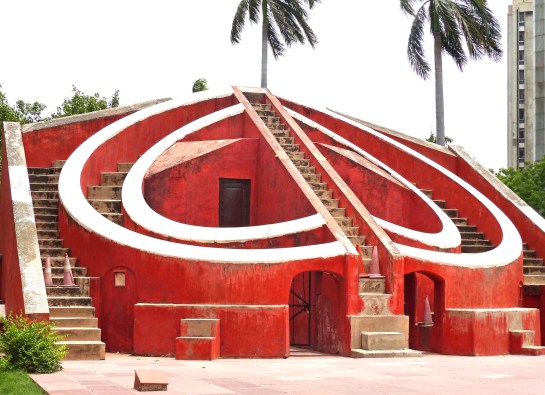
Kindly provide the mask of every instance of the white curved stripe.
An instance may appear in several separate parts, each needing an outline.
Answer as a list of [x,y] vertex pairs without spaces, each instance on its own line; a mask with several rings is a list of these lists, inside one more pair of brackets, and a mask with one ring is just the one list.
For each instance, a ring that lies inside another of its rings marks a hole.
[[214,98],[226,97],[233,94],[228,91],[219,94],[208,91],[199,94],[197,100],[192,96],[193,101],[169,101],[138,111],[107,126],[93,135],[78,147],[68,159],[64,166],[59,179],[59,197],[69,216],[73,218],[80,226],[105,238],[115,243],[158,255],[185,259],[235,263],[276,263],[295,260],[325,258],[343,255],[347,252],[339,241],[317,245],[287,248],[269,249],[249,249],[245,250],[203,247],[176,243],[154,238],[137,233],[113,223],[101,215],[87,202],[80,186],[80,177],[85,164],[96,149],[107,141],[131,126],[151,116],[179,107],[197,102]]
[[400,252],[409,256],[419,259],[444,264],[476,268],[501,266],[509,264],[519,258],[522,252],[522,241],[520,235],[515,227],[509,219],[496,205],[480,192],[468,183],[453,173],[414,150],[372,129],[326,109],[322,111],[328,115],[343,121],[403,150],[437,170],[474,196],[481,204],[487,208],[498,222],[502,232],[502,240],[498,246],[492,250],[479,253],[464,253],[458,254],[424,250],[395,243]]
[[292,117],[310,126],[319,130],[334,140],[356,152],[370,161],[383,169],[417,195],[433,210],[440,220],[443,226],[441,231],[436,233],[431,233],[418,231],[398,225],[374,216],[371,217],[383,228],[392,232],[410,239],[416,240],[430,246],[443,249],[451,248],[455,248],[461,244],[461,237],[457,228],[450,218],[434,203],[430,199],[411,183],[395,171],[359,147],[332,131],[304,116],[286,107],[286,109]]
[[205,242],[228,243],[272,238],[316,229],[326,224],[325,220],[319,213],[299,219],[266,225],[231,228],[208,227],[191,225],[178,222],[165,217],[154,211],[146,202],[142,190],[143,180],[148,170],[161,155],[179,140],[208,126],[223,120],[244,113],[244,107],[241,103],[223,110],[208,115],[192,122],[173,132],[158,142],[139,158],[137,162],[133,165],[124,182],[122,190],[122,200],[125,211],[134,222],[145,229],[157,234],[179,240]]

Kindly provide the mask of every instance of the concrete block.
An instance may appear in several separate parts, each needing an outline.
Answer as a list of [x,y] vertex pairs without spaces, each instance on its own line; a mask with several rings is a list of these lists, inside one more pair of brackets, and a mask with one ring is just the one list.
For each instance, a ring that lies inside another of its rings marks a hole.
[[167,391],[168,382],[163,372],[156,370],[152,370],[140,369],[135,371],[134,388],[138,391],[144,392],[145,391]]
[[175,347],[176,345],[175,355],[177,360],[213,360],[220,357],[220,344],[219,337],[186,337],[177,337]]
[[362,344],[361,348],[365,350],[399,350],[404,349],[408,347],[404,334],[399,332],[362,332],[361,335]]
[[219,337],[219,327],[220,319],[181,319],[180,324],[180,336],[193,337]]

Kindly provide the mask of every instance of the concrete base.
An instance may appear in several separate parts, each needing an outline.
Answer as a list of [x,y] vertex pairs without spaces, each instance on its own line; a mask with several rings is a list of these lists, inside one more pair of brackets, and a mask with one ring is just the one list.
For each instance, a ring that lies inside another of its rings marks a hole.
[[138,391],[167,391],[168,382],[165,376],[161,371],[153,370],[135,370],[135,375],[134,388]]

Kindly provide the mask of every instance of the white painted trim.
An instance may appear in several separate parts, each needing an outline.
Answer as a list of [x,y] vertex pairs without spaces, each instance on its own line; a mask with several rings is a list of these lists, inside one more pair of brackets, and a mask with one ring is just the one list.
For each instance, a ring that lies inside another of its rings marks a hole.
[[432,209],[442,223],[442,230],[437,233],[430,233],[418,231],[398,225],[374,216],[371,217],[383,228],[394,233],[413,240],[416,240],[429,246],[443,249],[450,248],[454,248],[460,245],[461,241],[461,237],[455,225],[450,219],[437,205],[410,182],[379,160],[349,141],[330,130],[302,115],[297,113],[290,109],[286,108],[292,117],[310,126],[319,130],[334,140],[347,147],[383,169],[418,196]]
[[225,262],[237,264],[252,263],[277,263],[298,260],[334,257],[343,255],[347,252],[339,241],[324,244],[290,248],[268,249],[233,249],[202,247],[171,242],[154,238],[131,231],[110,221],[97,212],[86,200],[80,186],[80,177],[85,164],[96,149],[107,141],[131,126],[149,117],[175,108],[210,99],[231,96],[233,92],[227,91],[221,93],[206,91],[192,97],[192,101],[182,100],[174,100],[143,109],[109,125],[96,133],[77,148],[68,159],[64,166],[59,179],[59,197],[68,214],[82,227],[116,243],[157,255],[198,261]]
[[241,103],[236,105],[213,113],[192,122],[173,132],[158,142],[140,157],[137,162],[133,165],[124,182],[122,192],[123,207],[128,215],[136,224],[153,233],[178,240],[208,243],[219,243],[240,242],[278,237],[307,231],[319,228],[327,223],[319,213],[306,217],[281,223],[235,228],[227,228],[196,226],[177,222],[161,215],[154,211],[147,203],[143,195],[142,187],[146,173],[156,160],[167,150],[183,138],[219,121],[244,113],[244,107]]

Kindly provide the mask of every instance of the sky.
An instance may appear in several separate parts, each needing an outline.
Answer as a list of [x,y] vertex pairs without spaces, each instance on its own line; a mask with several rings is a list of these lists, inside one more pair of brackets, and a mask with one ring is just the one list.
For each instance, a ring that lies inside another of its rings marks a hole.
[[[233,46],[229,40],[231,24],[239,0],[101,0],[87,1],[61,0],[2,0],[0,83],[11,104],[18,99],[43,102],[47,107],[45,114],[53,112],[71,92],[73,84],[88,94],[97,92],[108,97],[119,89],[122,106],[158,98],[186,96],[197,78],[206,77],[211,90],[232,86],[260,86],[260,27],[247,24],[240,44]],[[406,56],[406,48],[411,20],[402,13],[397,0],[324,0],[311,11],[309,22],[319,40],[317,47],[294,45],[276,62],[270,54],[268,87],[272,93],[319,109],[326,107],[420,138],[427,138],[435,129],[434,80],[421,80],[411,69]],[[486,167],[496,169],[507,166],[507,58],[505,54],[501,62],[486,59],[469,63],[462,74],[448,57],[444,59],[446,135]],[[506,53],[507,13],[510,0],[490,0],[489,5],[501,24],[503,34],[502,47]],[[432,61],[431,39],[428,34],[427,47],[428,60]]]

